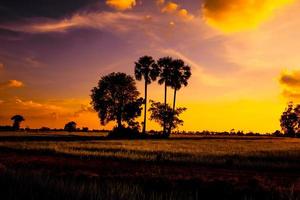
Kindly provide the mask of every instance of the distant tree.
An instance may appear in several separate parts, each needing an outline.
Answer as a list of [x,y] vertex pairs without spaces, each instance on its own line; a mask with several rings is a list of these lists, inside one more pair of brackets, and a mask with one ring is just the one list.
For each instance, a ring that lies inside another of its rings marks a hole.
[[144,109],[144,114],[143,133],[147,132],[146,131],[146,126],[147,102],[147,89],[149,84],[151,84],[151,82],[156,80],[160,73],[160,69],[156,63],[156,61],[150,56],[143,56],[142,58],[141,56],[137,62],[135,62],[135,76],[136,80],[140,80],[144,79],[145,84],[144,95],[145,93],[144,98],[145,102],[143,103],[145,104]]
[[84,132],[88,132],[89,130],[89,128],[87,127],[83,127],[82,130]]
[[298,128],[299,128],[299,114],[300,108],[298,105],[295,109],[292,102],[290,102],[287,107],[286,109],[281,116],[280,120],[280,124],[285,136],[294,137]]
[[[176,92],[182,88],[182,86],[186,86],[188,85],[188,81],[192,74],[191,73],[191,68],[187,65],[185,64],[183,60],[179,59],[177,59],[172,61],[172,72],[170,76],[171,80],[170,86],[174,89],[173,104],[173,111],[175,111],[176,101]],[[170,132],[171,130],[169,129],[168,131]]]
[[92,103],[93,108],[97,111],[102,125],[104,125],[111,121],[117,121],[117,128],[120,129],[123,127],[122,122],[126,122],[129,126],[133,123],[135,119],[141,115],[142,106],[143,102],[143,98],[138,98],[139,94],[138,89],[137,91],[135,80],[130,76],[124,73],[112,73],[108,75],[101,78],[98,83],[98,86],[93,88],[91,96],[92,100],[91,105]]
[[75,132],[76,130],[76,126],[77,126],[76,122],[72,121],[70,122],[69,122],[65,125],[64,130],[70,132]]
[[43,132],[43,131],[47,132],[45,131],[51,131],[51,129],[47,127],[41,127],[39,130]]
[[23,116],[19,115],[16,115],[12,117],[11,120],[13,120],[13,125],[12,126],[13,130],[19,130],[20,128],[20,126],[21,122],[25,121],[25,118]]
[[[170,57],[163,57],[158,60],[157,63],[160,69],[161,74],[160,72],[158,83],[161,85],[164,84],[164,91],[165,89],[164,96],[164,104],[166,111],[167,109],[167,87],[171,86],[172,82],[172,74],[173,68],[172,63],[173,65],[173,59]],[[164,121],[166,122],[163,125],[163,134],[167,134],[167,130],[166,125],[167,116],[166,116]]]
[[[176,128],[181,125],[183,125],[183,120],[179,119],[179,115],[185,111],[187,109],[185,108],[178,108],[173,111],[173,109],[169,106],[167,104],[167,109],[163,103],[153,101],[149,101],[151,102],[151,107],[149,108],[150,114],[151,112],[150,119],[153,120],[161,125],[166,127],[166,129],[171,130]],[[162,134],[166,137],[169,137],[170,133],[171,132],[166,132],[168,133],[164,133]]]

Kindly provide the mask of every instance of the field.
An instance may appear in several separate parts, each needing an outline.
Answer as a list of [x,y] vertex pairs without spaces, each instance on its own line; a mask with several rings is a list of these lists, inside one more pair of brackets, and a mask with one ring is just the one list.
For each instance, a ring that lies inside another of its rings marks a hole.
[[279,138],[267,136],[173,136],[169,139],[145,140],[112,140],[105,138],[105,133],[66,133],[62,132],[40,133],[17,133],[1,132],[0,137],[0,175],[1,196],[5,196],[9,199],[18,199],[18,195],[24,199],[142,199],[279,199],[300,199],[300,140],[295,138]]

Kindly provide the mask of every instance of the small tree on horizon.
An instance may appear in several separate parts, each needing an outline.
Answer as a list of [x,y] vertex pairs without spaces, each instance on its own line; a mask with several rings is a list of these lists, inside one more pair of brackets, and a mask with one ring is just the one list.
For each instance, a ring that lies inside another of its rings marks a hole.
[[21,122],[25,121],[25,118],[21,115],[16,115],[12,117],[11,120],[13,120],[13,125],[12,126],[13,130],[19,130],[20,128],[20,126]]
[[[179,118],[179,115],[183,113],[186,109],[187,108],[177,108],[174,110],[169,106],[167,104],[167,109],[163,103],[157,102],[151,100],[151,106],[149,109],[150,114],[151,112],[150,119],[153,120],[161,125],[162,127],[165,126],[167,130],[171,130],[174,129],[183,124],[184,121]],[[166,137],[168,137],[170,136],[170,132],[166,132],[168,133],[164,133],[162,134]]]
[[92,89],[91,99],[92,99],[91,103],[93,107],[98,114],[101,124],[104,125],[112,121],[117,121],[117,128],[121,129],[123,126],[122,122],[126,122],[130,126],[134,124],[137,125],[134,120],[141,115],[142,106],[143,102],[143,98],[138,98],[140,94],[136,87],[136,83],[132,76],[123,73],[117,72],[119,73],[112,73],[102,77],[101,78],[98,83],[98,86]]
[[299,126],[300,121],[299,116],[300,118],[300,105],[297,105],[295,108],[292,102],[290,102],[285,110],[281,116],[280,120],[280,124],[283,131],[286,136],[290,137],[294,137],[299,130],[300,124]]
[[77,123],[73,121],[70,121],[72,122],[68,122],[64,127],[64,130],[70,132],[75,132],[76,131]]
[[147,119],[146,115],[147,113],[147,89],[149,84],[151,84],[151,82],[156,80],[160,73],[160,69],[153,58],[150,56],[143,56],[142,58],[141,56],[137,62],[135,62],[135,76],[136,80],[140,81],[140,80],[144,79],[145,84],[144,95],[144,116],[143,131],[142,131],[145,135],[146,131],[146,123]]

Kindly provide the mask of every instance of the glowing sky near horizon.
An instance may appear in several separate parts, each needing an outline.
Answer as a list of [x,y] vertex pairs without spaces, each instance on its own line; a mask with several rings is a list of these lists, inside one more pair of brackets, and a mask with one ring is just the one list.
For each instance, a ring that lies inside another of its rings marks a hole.
[[[133,75],[134,62],[141,56],[150,55],[156,58],[167,56],[182,59],[191,66],[193,74],[188,87],[181,89],[178,93],[177,105],[189,108],[182,116],[185,122],[181,130],[204,130],[225,131],[234,130],[269,132],[279,129],[279,118],[288,101],[300,102],[300,41],[298,37],[300,33],[300,2],[296,0],[181,0],[174,1],[160,0],[56,0],[57,4],[50,0],[45,0],[42,5],[39,0],[30,0],[25,3],[5,0],[0,2],[0,125],[9,124],[11,115],[22,114],[26,119],[23,126],[38,128],[43,126],[62,128],[66,122],[73,120],[77,122],[79,127],[87,126],[91,128],[101,129],[113,126],[101,127],[97,116],[90,107],[90,91],[97,83],[100,77],[111,72],[120,71]],[[163,88],[155,83],[149,87],[149,99],[163,101]],[[148,129],[158,129],[157,125],[152,122],[148,124]],[[143,82],[137,82],[142,97],[143,95]],[[168,101],[172,104],[172,92],[170,88]]]

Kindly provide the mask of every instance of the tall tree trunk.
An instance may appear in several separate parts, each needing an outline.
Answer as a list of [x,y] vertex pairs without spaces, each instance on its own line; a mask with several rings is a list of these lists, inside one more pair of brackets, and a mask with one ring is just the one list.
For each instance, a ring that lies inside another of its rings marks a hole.
[[[176,97],[177,89],[174,89],[173,103],[173,107],[172,108],[174,114],[175,111],[176,101]],[[171,133],[174,119],[174,116],[172,116],[172,120],[170,128],[169,126],[168,135],[172,134]]]
[[143,134],[147,133],[146,132],[146,123],[147,117],[146,119],[147,109],[147,88],[148,84],[147,86],[147,81],[145,81],[145,99],[144,114],[144,119]]
[[122,112],[120,110],[121,110],[119,107],[118,111],[119,109],[118,113],[117,114],[117,124],[119,130],[122,126]]
[[[167,85],[165,82],[165,93],[164,100],[165,108],[165,112],[167,109]],[[163,131],[163,135],[166,135],[166,116],[164,116],[164,120]]]
[[121,118],[118,118],[117,121],[118,126],[117,124],[119,130],[120,128],[121,130],[122,125],[121,120]]
[[177,89],[174,89],[174,93],[173,102],[173,113],[175,111],[176,99],[176,97]]

